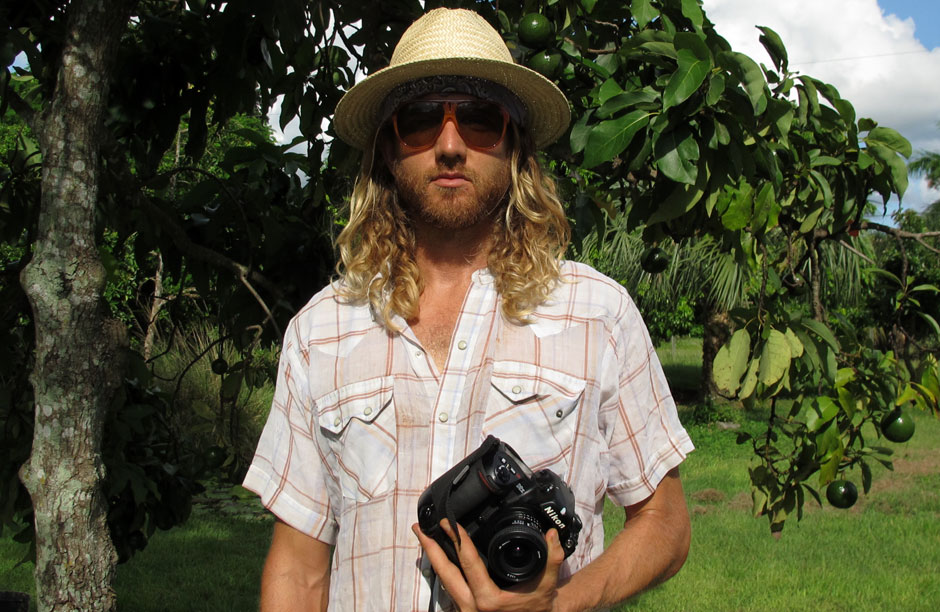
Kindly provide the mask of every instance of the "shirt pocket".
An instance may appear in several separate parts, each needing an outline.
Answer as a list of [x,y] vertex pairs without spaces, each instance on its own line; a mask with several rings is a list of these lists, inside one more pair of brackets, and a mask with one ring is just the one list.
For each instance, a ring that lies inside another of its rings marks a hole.
[[390,376],[364,380],[341,387],[316,400],[316,413],[318,437],[328,450],[326,459],[339,484],[344,497],[360,501],[367,501],[386,494],[394,488],[396,480],[397,429],[393,397],[394,379]]
[[490,390],[483,425],[484,435],[492,434],[511,446],[533,470],[548,468],[563,478],[567,478],[579,413],[578,409],[586,386],[585,380],[554,370],[523,362],[503,361],[494,364]]

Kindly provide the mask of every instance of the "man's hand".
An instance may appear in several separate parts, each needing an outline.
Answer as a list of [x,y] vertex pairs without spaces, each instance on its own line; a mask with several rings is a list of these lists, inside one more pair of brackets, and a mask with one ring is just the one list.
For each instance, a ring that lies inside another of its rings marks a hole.
[[442,548],[431,538],[424,534],[416,523],[412,527],[444,588],[462,612],[554,612],[557,593],[558,571],[565,557],[556,529],[551,529],[546,535],[548,553],[545,567],[540,577],[506,590],[500,589],[492,580],[470,537],[461,525],[457,525],[460,536],[460,545],[446,518],[441,520],[441,527],[451,539],[458,554],[460,568],[451,562]]

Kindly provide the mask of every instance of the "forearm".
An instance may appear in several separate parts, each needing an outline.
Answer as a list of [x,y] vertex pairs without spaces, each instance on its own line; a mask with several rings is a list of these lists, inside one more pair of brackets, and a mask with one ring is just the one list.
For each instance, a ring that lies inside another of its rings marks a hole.
[[573,575],[568,583],[559,588],[556,611],[568,612],[610,607],[673,576],[683,565],[689,549],[690,529],[688,514],[677,471],[666,477],[652,497],[640,507],[629,511],[623,530],[616,536],[602,555]]
[[275,526],[274,538],[264,566],[261,584],[261,612],[326,611],[330,584],[329,562],[330,558],[330,547],[298,532],[279,522]]

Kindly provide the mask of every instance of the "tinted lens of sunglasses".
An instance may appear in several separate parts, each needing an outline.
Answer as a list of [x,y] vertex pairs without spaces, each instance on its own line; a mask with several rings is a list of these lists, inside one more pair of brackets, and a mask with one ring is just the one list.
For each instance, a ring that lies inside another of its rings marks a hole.
[[468,145],[481,148],[490,148],[496,146],[504,136],[506,124],[506,116],[503,111],[498,105],[485,102],[469,101],[459,103],[456,108],[456,113],[458,128],[461,136]]
[[406,104],[395,115],[395,126],[398,136],[403,143],[410,147],[425,147],[435,140],[441,128],[444,117],[444,107],[442,103],[429,101],[417,101]]
[[504,136],[507,118],[505,112],[496,104],[479,101],[463,101],[451,103],[439,101],[419,100],[405,105],[395,114],[395,128],[399,138],[405,145],[415,148],[427,147],[433,144],[440,133],[447,114],[446,105],[455,107],[454,115],[459,133],[468,146],[479,148],[491,148],[499,144]]

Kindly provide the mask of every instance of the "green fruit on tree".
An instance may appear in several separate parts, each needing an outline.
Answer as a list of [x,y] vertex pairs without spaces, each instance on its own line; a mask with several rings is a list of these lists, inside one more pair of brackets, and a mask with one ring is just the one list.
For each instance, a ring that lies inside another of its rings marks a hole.
[[911,438],[914,434],[915,426],[913,418],[908,414],[899,409],[896,409],[883,418],[881,422],[881,430],[883,435],[889,440],[893,442],[900,443],[905,442]]
[[830,483],[826,490],[826,497],[830,504],[836,508],[845,509],[850,507],[855,504],[858,498],[858,492],[856,487],[852,482],[845,480],[835,480]]
[[206,466],[212,469],[221,467],[227,458],[226,450],[218,446],[212,446],[206,450],[205,457]]
[[212,372],[218,375],[222,375],[226,373],[228,369],[227,361],[224,358],[220,357],[212,361],[211,366]]
[[518,26],[518,34],[521,41],[525,44],[534,48],[538,48],[546,46],[550,41],[553,35],[553,27],[550,21],[543,15],[536,13],[529,13],[523,17]]
[[528,67],[549,79],[553,79],[560,71],[562,64],[561,54],[556,51],[544,51],[533,54],[528,61]]
[[670,260],[669,256],[662,248],[656,247],[651,247],[644,252],[641,259],[641,266],[644,271],[653,274],[658,274],[664,271],[668,267]]

